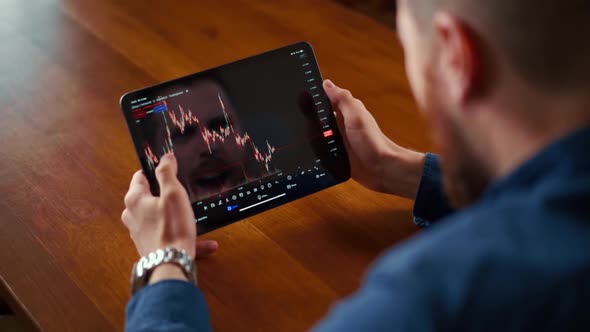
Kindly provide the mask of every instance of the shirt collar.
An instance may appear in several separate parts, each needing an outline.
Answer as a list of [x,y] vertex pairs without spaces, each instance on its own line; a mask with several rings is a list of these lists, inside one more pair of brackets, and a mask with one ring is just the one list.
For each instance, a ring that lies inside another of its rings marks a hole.
[[548,176],[557,176],[570,174],[576,170],[582,168],[586,169],[590,174],[590,126],[577,131],[550,144],[533,157],[527,161],[510,174],[498,180],[487,189],[482,198],[491,198],[506,190],[512,189],[517,187],[530,186]]

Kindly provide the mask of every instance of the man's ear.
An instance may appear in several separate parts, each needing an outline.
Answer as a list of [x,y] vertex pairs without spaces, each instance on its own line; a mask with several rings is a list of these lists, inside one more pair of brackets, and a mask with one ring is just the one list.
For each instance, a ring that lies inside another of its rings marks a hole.
[[440,57],[439,55],[438,71],[447,88],[454,103],[465,103],[476,91],[477,81],[481,73],[480,58],[473,38],[466,26],[455,16],[447,12],[437,12],[434,17],[434,39],[438,46]]

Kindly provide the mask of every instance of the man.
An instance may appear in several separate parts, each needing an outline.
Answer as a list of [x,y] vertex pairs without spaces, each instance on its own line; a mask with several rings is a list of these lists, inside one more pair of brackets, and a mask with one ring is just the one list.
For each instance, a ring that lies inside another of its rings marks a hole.
[[[377,262],[359,291],[336,307],[317,327],[316,331],[406,331],[429,330],[452,331],[473,330],[484,331],[590,331],[590,42],[590,1],[558,0],[399,0],[398,31],[406,53],[408,76],[417,101],[431,124],[434,139],[441,151],[442,178],[437,156],[408,151],[386,138],[362,103],[328,80],[323,85],[334,107],[350,154],[354,179],[374,190],[416,199],[415,220],[430,227],[406,243],[391,250]],[[156,172],[163,196],[151,197],[145,178],[138,172],[132,181],[123,218],[141,255],[166,246],[184,249],[193,257],[196,249],[204,254],[216,250],[216,243],[195,242],[193,215],[185,192],[176,178],[174,156],[166,156]],[[132,298],[127,309],[127,330],[201,331],[209,328],[205,303],[199,289],[186,281],[186,275],[175,265],[158,265],[147,285]]]

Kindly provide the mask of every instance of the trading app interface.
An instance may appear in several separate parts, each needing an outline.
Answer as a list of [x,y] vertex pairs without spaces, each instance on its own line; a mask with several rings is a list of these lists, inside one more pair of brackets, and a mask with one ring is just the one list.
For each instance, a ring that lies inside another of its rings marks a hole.
[[133,93],[131,99],[124,101],[123,107],[129,111],[134,128],[136,146],[146,172],[153,172],[164,154],[173,152],[178,162],[178,177],[189,194],[201,232],[206,231],[341,182],[348,178],[347,160],[329,103],[321,86],[322,80],[312,51],[303,45],[285,48]]

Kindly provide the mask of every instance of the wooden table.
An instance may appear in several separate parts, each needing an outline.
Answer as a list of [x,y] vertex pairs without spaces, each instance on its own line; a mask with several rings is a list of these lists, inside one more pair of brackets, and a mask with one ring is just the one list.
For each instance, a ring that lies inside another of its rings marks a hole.
[[[352,90],[372,111],[386,133],[402,145],[424,150],[429,147],[426,128],[418,115],[404,75],[402,53],[393,30],[327,0],[252,1],[226,0],[175,1],[117,0],[1,0],[0,5],[0,145],[0,273],[2,297],[18,313],[44,331],[106,331],[123,329],[125,303],[129,300],[129,269],[138,256],[120,218],[128,181],[138,165],[117,101],[124,92],[201,70],[301,40],[313,43],[325,76]],[[218,331],[302,331],[321,318],[333,303],[356,289],[371,261],[385,249],[411,236],[417,229],[411,222],[411,202],[390,196],[371,193],[352,181],[206,235],[220,242],[221,250],[212,258],[200,261],[200,284],[208,300],[213,326]]]

